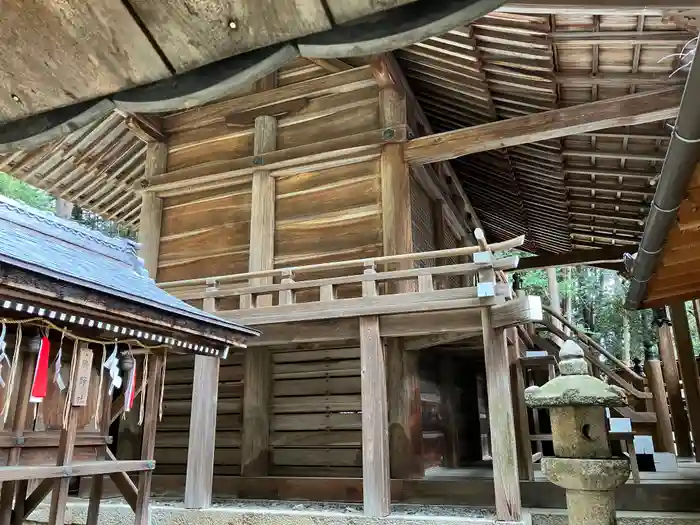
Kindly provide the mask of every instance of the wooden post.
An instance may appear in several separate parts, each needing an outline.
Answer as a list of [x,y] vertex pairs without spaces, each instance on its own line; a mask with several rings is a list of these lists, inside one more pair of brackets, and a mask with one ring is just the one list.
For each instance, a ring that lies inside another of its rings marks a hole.
[[[12,420],[12,433],[17,436],[21,436],[25,428],[31,390],[31,386],[37,357],[35,353],[28,353],[26,342],[18,355],[13,356],[13,359],[20,359],[21,373],[20,379],[16,394],[11,392],[5,395],[13,395],[14,399],[10,406],[13,412],[10,413]],[[10,525],[12,514],[12,507],[15,488],[15,481],[2,482],[2,488],[0,494],[0,524],[5,525]],[[14,447],[9,450],[7,465],[12,466],[18,464],[22,448]]]
[[693,349],[687,314],[684,302],[676,302],[669,305],[674,333],[684,391],[693,442],[694,454],[696,461],[700,461],[700,379]]
[[667,391],[670,410],[671,414],[677,454],[680,457],[692,457],[689,422],[687,416],[681,390],[678,372],[678,367],[675,354],[672,329],[665,308],[655,309],[655,322],[657,326],[659,342],[659,351],[662,363],[662,372]]
[[[365,515],[377,518],[390,515],[390,495],[389,456],[386,368],[379,328],[379,321],[377,316],[360,317],[359,327],[360,331],[361,384],[362,430],[363,503]],[[377,296],[376,281],[366,281],[362,283],[364,297]],[[373,273],[375,269],[369,268],[364,273]]]
[[[387,368],[391,476],[395,478],[405,478],[422,475],[422,436],[420,416],[420,393],[417,367],[405,350],[401,340],[385,340]],[[386,144],[383,148],[381,158],[381,187],[384,255],[408,254],[413,250],[411,209],[410,180],[408,168],[403,158],[403,150],[401,144]],[[380,120],[384,128],[406,124],[406,106],[404,100],[384,71],[374,71],[380,85],[379,102]],[[391,292],[402,293],[414,290],[413,283],[400,282],[387,288]],[[411,262],[399,264],[397,269],[407,269],[413,267]]]
[[511,389],[513,402],[514,418],[517,441],[518,467],[520,480],[534,480],[534,469],[532,459],[532,448],[530,438],[528,411],[524,397],[525,383],[520,358],[520,342],[517,329],[513,327],[510,331],[511,342],[508,346],[509,352]]
[[516,441],[510,378],[510,366],[504,329],[494,329],[491,318],[491,309],[486,307],[482,309],[482,324],[486,371],[487,394],[493,464],[496,513],[498,521],[521,521],[521,503],[517,460]]
[[457,405],[457,397],[455,381],[455,365],[454,360],[451,356],[441,355],[439,364],[440,372],[439,376],[440,398],[444,424],[443,432],[445,437],[446,447],[444,462],[444,466],[448,468],[458,468],[459,464],[459,427],[457,419],[458,408]]
[[[68,409],[68,420],[67,427],[61,431],[57,462],[59,466],[70,464],[72,460],[76,439],[79,416],[87,404],[87,398],[89,394],[89,384],[91,376],[93,355],[92,350],[82,346],[79,350],[77,369],[72,379],[73,383],[68,387],[72,389],[71,405]],[[67,503],[70,477],[63,477],[55,480],[51,497],[48,525],[63,525],[65,521],[65,514]]]
[[[214,458],[215,454],[217,408],[220,359],[201,355],[195,355],[192,401],[188,447],[187,468],[185,492],[185,508],[205,508],[211,506],[212,498]],[[210,313],[216,313],[215,298],[204,298],[203,310]],[[216,291],[216,286],[208,288]]]
[[[241,452],[241,476],[266,476],[269,468],[269,415],[270,393],[272,386],[270,355],[268,350],[263,348],[249,348],[245,350],[244,363],[243,426]],[[253,173],[251,210],[249,271],[269,270],[274,267],[275,191],[275,182],[268,170],[259,170]],[[254,154],[259,155],[276,149],[277,119],[270,116],[259,116],[255,121]],[[258,297],[254,303],[258,306],[272,306],[272,295]],[[250,285],[272,284],[272,279],[267,277],[251,279]]]
[[[97,476],[93,476],[90,487],[88,513],[86,523],[86,525],[98,525],[99,521],[99,508],[103,493],[104,481],[104,476],[101,475]],[[109,393],[109,381],[104,381],[102,387],[101,395],[102,405],[100,409],[100,422],[98,430],[106,437],[109,436],[109,431],[111,416],[112,399]],[[104,445],[98,453],[98,459],[104,460],[106,455],[107,445]],[[98,361],[97,366],[102,366]],[[100,369],[99,374],[104,373]]]
[[652,349],[648,349],[645,353],[645,373],[652,396],[653,408],[657,418],[656,431],[659,443],[657,448],[661,452],[666,452],[675,453],[673,433],[669,409],[662,371],[661,363],[657,355]]
[[[163,366],[163,357],[159,354],[153,354],[149,356],[147,385],[143,426],[143,437],[141,451],[141,460],[152,460],[154,456],[156,429],[158,421],[161,381],[161,374],[165,373]],[[149,502],[153,470],[138,473],[138,488],[135,512],[135,525],[147,525],[149,521]]]
[[[157,280],[163,205],[163,201],[154,192],[146,190],[141,193],[141,203],[138,236],[140,246],[139,255],[143,260],[145,268],[152,279]],[[137,397],[134,403],[134,407],[124,418],[120,419],[117,441],[117,458],[123,460],[133,460],[139,458],[141,441],[141,428],[138,423],[140,401]],[[166,171],[167,165],[168,148],[166,144],[159,142],[148,142],[146,151],[145,178],[147,180]]]

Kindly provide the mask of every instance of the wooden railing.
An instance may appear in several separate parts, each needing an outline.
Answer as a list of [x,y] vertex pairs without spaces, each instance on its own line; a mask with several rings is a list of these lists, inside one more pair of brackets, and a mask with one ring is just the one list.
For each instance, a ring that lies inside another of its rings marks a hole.
[[571,335],[567,335],[564,331],[554,326],[552,322],[544,321],[540,324],[544,326],[554,335],[563,340],[577,338],[587,360],[598,372],[603,374],[614,384],[622,388],[630,395],[641,400],[651,399],[652,395],[647,391],[641,391],[619,374],[599,358],[603,356],[608,360],[618,366],[633,378],[638,380],[644,383],[644,378],[635,373],[634,371],[595,341],[572,325],[562,316],[551,310],[551,309],[543,305],[543,310],[551,316],[559,320],[563,325],[571,331]]
[[[495,276],[503,277],[503,271],[517,268],[518,257],[494,258],[494,252],[516,248],[524,243],[524,237],[504,242],[452,249],[334,262],[163,283],[158,284],[165,290],[184,300],[205,300],[218,315],[249,324],[266,324],[308,320],[480,307],[501,304],[512,295],[508,282],[497,282]],[[473,256],[474,262],[440,265],[446,258]],[[462,276],[459,287],[449,288],[446,281],[453,276]],[[418,261],[430,261],[435,266],[415,267]],[[477,281],[476,286],[471,286],[470,275]],[[257,284],[266,279],[267,284]]]

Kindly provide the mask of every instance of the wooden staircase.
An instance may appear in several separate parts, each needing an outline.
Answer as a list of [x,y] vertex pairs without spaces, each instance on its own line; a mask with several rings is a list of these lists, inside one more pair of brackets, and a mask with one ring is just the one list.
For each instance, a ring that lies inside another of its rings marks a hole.
[[[564,317],[543,305],[543,310],[550,316],[550,320],[545,319],[539,323],[544,328],[562,341],[573,340],[582,348],[586,360],[590,363],[592,374],[611,384],[615,385],[623,389],[627,394],[629,406],[613,409],[619,416],[630,419],[634,431],[641,435],[651,435],[656,422],[656,414],[653,410],[652,395],[647,386],[646,378],[638,374],[625,363],[621,361],[591,338],[571,324]],[[531,339],[533,346],[532,350],[545,351],[546,355],[534,357],[524,357],[522,364],[524,369],[531,369],[538,366],[550,366],[553,359],[558,362],[559,346],[555,341],[536,334]],[[554,325],[553,319],[557,319],[563,327],[568,328],[569,334]],[[552,367],[556,373],[556,367]]]

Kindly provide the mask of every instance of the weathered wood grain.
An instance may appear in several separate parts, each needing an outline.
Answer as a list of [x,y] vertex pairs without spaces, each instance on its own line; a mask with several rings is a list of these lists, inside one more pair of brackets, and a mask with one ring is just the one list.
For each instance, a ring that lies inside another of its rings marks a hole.
[[132,4],[136,12],[176,70],[181,72],[237,54],[329,29],[330,25],[320,0],[262,0],[251,3],[232,0],[221,2],[200,2],[192,0],[163,1],[133,0]]
[[168,70],[124,5],[102,0],[87,3],[73,0],[59,3],[45,0],[26,2],[12,0],[3,3],[0,30],[5,42],[13,48],[0,53],[0,69],[5,73],[0,81],[0,121],[13,119],[109,94],[134,85],[155,81],[170,75]]
[[505,120],[414,139],[407,144],[405,150],[405,160],[413,164],[427,164],[451,159],[466,155],[528,143],[613,127],[646,123],[675,117],[680,103],[681,89],[676,87],[629,95]]

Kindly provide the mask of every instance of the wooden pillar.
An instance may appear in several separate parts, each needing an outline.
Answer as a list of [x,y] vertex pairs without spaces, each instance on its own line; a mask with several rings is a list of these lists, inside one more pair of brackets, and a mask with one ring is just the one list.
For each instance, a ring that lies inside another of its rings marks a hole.
[[[147,385],[143,426],[143,437],[141,449],[141,460],[152,460],[154,456],[156,429],[158,420],[161,380],[161,374],[165,373],[163,366],[163,357],[159,354],[153,354],[149,356]],[[135,525],[147,525],[149,521],[149,503],[153,471],[139,472],[137,486],[138,490],[135,511]]]
[[[22,368],[18,387],[15,392],[5,393],[14,397],[10,405],[10,411],[9,418],[12,422],[11,427],[12,434],[19,437],[24,433],[29,407],[31,387],[36,361],[36,353],[28,353],[27,344],[23,342],[23,349],[12,359],[21,359],[17,364]],[[10,525],[12,512],[13,499],[16,485],[14,481],[2,482],[0,494],[0,524],[5,525]],[[7,466],[14,466],[18,464],[20,455],[22,449],[18,447],[12,447],[8,455]]]
[[694,454],[696,461],[700,460],[700,379],[693,349],[687,314],[684,302],[676,302],[669,305],[674,333],[683,386],[693,442]]
[[[420,417],[420,393],[416,359],[406,354],[401,340],[385,340],[388,377],[388,414],[390,425],[390,450],[391,476],[395,478],[422,476],[422,458],[416,457],[422,453],[422,437]],[[383,255],[409,253],[413,250],[410,181],[408,168],[403,158],[402,144],[386,144],[383,148],[380,162],[383,233]],[[379,101],[380,119],[383,127],[399,126],[406,124],[406,110],[405,101],[384,73],[375,71],[380,86]],[[398,293],[412,291],[412,283],[400,282],[391,288],[387,291]],[[408,269],[413,265],[409,262],[400,264],[397,269]]]
[[[158,265],[163,205],[163,201],[154,192],[146,190],[141,193],[141,204],[138,235],[138,240],[140,245],[139,254],[143,261],[150,278],[157,280]],[[123,460],[133,460],[138,459],[140,455],[141,433],[142,429],[138,424],[140,400],[135,400],[134,407],[125,417],[120,419],[117,442],[117,458]],[[156,175],[166,172],[168,151],[166,144],[158,142],[149,142],[146,151],[145,174],[146,180]]]
[[[365,516],[374,517],[384,517],[390,513],[390,500],[389,456],[386,368],[379,328],[379,321],[377,316],[360,317],[361,387],[362,429],[363,500]],[[363,285],[363,296],[377,296],[376,281],[365,281]],[[369,268],[364,273],[373,273],[375,269]]]
[[510,333],[510,341],[508,345],[510,365],[510,376],[514,415],[514,420],[517,439],[516,443],[519,475],[521,480],[534,480],[534,471],[532,459],[532,449],[530,438],[528,411],[524,398],[525,382],[520,359],[521,355],[519,335],[516,328],[511,328]]
[[496,511],[497,519],[504,521],[519,521],[521,517],[521,504],[517,458],[516,441],[510,377],[510,365],[504,329],[493,329],[491,308],[482,308],[482,324],[486,371],[487,395],[493,464]]
[[677,453],[679,457],[692,457],[690,434],[690,429],[681,390],[674,347],[673,335],[670,321],[667,316],[665,308],[655,309],[655,323],[657,327],[659,342],[659,351],[662,363],[662,371],[668,397],[668,401],[670,409]]
[[[266,348],[246,348],[244,358],[243,427],[241,450],[241,476],[266,476],[269,468],[269,416],[270,394],[272,386],[270,355]],[[249,271],[271,270],[274,266],[275,194],[275,181],[268,170],[257,170],[253,175],[251,209]],[[254,154],[258,155],[276,150],[277,119],[270,116],[259,116],[255,121]],[[253,299],[253,306],[272,306],[272,296],[261,296]],[[252,286],[272,283],[272,277],[251,279]]]
[[[205,508],[211,506],[212,498],[214,459],[215,453],[217,408],[219,373],[220,359],[201,355],[195,355],[194,372],[188,450],[185,493],[185,508]],[[203,307],[204,311],[215,314],[216,304],[214,298],[205,298]],[[215,290],[216,286],[208,289]]]
[[444,462],[444,466],[448,468],[458,468],[459,464],[459,425],[457,420],[458,408],[457,404],[458,400],[455,378],[456,373],[454,360],[451,356],[441,355],[439,366],[440,371],[439,378],[441,410],[444,424],[443,432],[445,437],[446,446]]
[[657,447],[660,452],[666,452],[675,453],[673,433],[666,391],[663,376],[661,363],[657,354],[650,347],[645,353],[645,375],[652,395],[653,407],[657,419],[656,432],[658,439]]

